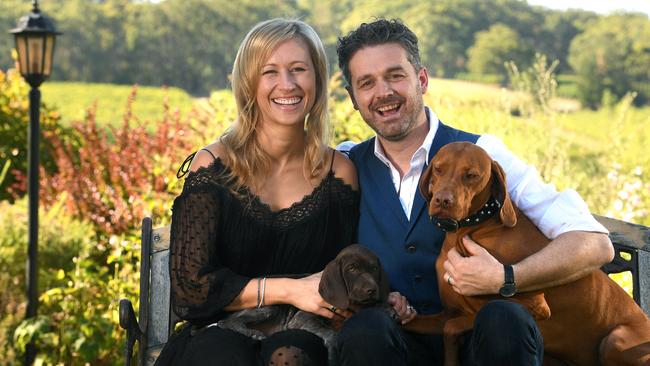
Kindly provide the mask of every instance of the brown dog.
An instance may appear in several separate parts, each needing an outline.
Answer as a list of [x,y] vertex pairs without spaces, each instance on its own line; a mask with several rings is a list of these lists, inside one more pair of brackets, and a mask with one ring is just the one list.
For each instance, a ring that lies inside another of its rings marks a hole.
[[377,256],[368,249],[358,244],[353,244],[343,249],[334,260],[327,265],[323,272],[319,286],[319,292],[326,301],[340,309],[356,312],[362,308],[386,304],[389,293],[389,285],[388,278],[381,265]]
[[[479,296],[465,297],[455,292],[443,279],[443,264],[450,249],[454,247],[464,256],[468,255],[461,239],[467,234],[503,264],[514,264],[545,247],[550,242],[520,210],[513,205],[507,192],[503,170],[482,148],[470,143],[452,143],[441,148],[421,178],[420,189],[428,202],[429,214],[437,219],[440,226],[447,226],[448,232],[436,264],[440,294],[445,309],[441,314],[417,317],[407,328],[418,333],[444,333],[446,365],[453,365],[458,363],[458,336],[472,328],[477,311],[489,300],[504,297],[496,296]],[[609,366],[636,365],[650,365],[650,320],[624,290],[599,269],[574,282],[546,289],[542,292],[521,293],[509,298],[525,306],[535,318],[543,336],[546,355],[575,365],[591,366],[600,364]],[[471,226],[456,225],[468,218],[479,223]]]

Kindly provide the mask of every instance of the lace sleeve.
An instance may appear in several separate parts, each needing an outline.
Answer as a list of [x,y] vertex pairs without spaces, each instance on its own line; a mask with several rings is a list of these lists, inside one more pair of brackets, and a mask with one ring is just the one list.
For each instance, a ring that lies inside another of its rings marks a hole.
[[171,227],[170,258],[171,295],[173,310],[183,319],[201,323],[205,323],[219,317],[223,310],[242,290],[250,279],[239,275],[221,264],[217,255],[219,242],[218,234],[219,212],[219,198],[215,192],[192,191],[183,193],[174,201]]

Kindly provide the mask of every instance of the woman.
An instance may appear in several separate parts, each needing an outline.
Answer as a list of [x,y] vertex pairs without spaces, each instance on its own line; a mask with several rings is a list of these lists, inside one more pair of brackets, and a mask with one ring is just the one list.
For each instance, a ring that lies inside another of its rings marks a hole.
[[[326,363],[327,355],[321,340],[306,331],[285,331],[277,333],[260,342],[231,331],[210,325],[234,311],[272,304],[287,304],[329,318],[336,315],[318,293],[320,271],[345,246],[352,242],[358,221],[358,200],[356,170],[347,158],[327,147],[327,64],[323,46],[313,29],[301,21],[274,19],[257,24],[244,39],[238,51],[232,72],[232,85],[238,109],[238,119],[218,141],[197,152],[193,160],[181,194],[174,202],[172,219],[170,269],[173,308],[178,315],[192,324],[169,341],[157,364],[272,365],[318,365]],[[296,280],[290,275],[316,273]]]

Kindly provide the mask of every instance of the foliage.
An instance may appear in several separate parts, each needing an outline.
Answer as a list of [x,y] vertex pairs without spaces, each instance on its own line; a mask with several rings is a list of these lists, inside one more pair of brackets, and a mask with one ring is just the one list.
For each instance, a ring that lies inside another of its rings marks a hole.
[[[250,27],[259,21],[278,16],[300,16],[293,1],[253,0],[230,1],[226,0],[168,0],[156,3],[143,1],[117,0],[94,1],[88,0],[51,0],[41,6],[42,10],[57,21],[57,28],[65,34],[58,38],[55,55],[53,77],[58,79],[104,83],[178,86],[195,94],[206,94],[213,89],[226,87],[237,47]],[[16,14],[17,10],[26,14],[30,9],[29,2],[18,0],[1,0],[0,13]],[[12,64],[11,60],[1,57],[14,45],[1,42],[0,47],[0,68],[9,68]],[[4,30],[13,28],[17,15],[11,18],[0,16]]]
[[[540,54],[536,54],[534,64],[525,70],[520,72],[517,64],[513,61],[506,62],[506,69],[510,83],[511,88],[518,92],[524,93],[531,97],[533,107],[540,108],[545,112],[554,113],[551,107],[551,103],[557,94],[557,81],[554,73],[558,63],[557,59],[548,66],[546,56]],[[519,107],[524,110],[525,105]]]
[[372,135],[372,131],[363,120],[355,109],[347,96],[347,92],[343,90],[344,80],[341,72],[337,72],[330,80],[329,87],[331,91],[328,103],[329,111],[329,116],[332,123],[332,136],[334,145],[344,141],[352,141],[359,142],[364,140]]
[[495,24],[485,31],[477,32],[475,37],[476,41],[467,51],[469,59],[468,64],[469,71],[475,74],[494,74],[503,76],[501,81],[505,80],[507,73],[503,66],[505,62],[510,61],[520,65],[528,65],[531,58],[530,46],[524,43],[518,33],[506,25],[502,24]]
[[[58,28],[64,32],[57,42],[53,78],[88,82],[180,87],[194,95],[208,96],[210,91],[227,87],[235,52],[244,36],[254,23],[277,16],[298,17],[313,25],[322,38],[333,71],[337,70],[335,48],[337,37],[348,32],[359,24],[380,17],[400,18],[417,34],[423,62],[432,76],[448,78],[468,73],[468,50],[478,41],[479,35],[484,34],[497,25],[507,26],[519,41],[529,49],[559,60],[558,73],[575,73],[568,59],[570,42],[603,16],[580,10],[556,11],[534,6],[519,0],[446,0],[426,1],[408,0],[392,1],[366,0],[362,1],[310,0],[187,0],[146,1],[132,0],[50,0],[41,6],[45,12],[56,19]],[[17,18],[30,10],[29,2],[22,0],[1,0],[0,5],[0,24],[6,29],[12,28]],[[633,14],[622,14],[623,19],[629,19],[635,24],[602,24],[613,33],[637,33],[637,44],[642,46],[648,37],[641,32]],[[641,55],[629,62],[628,78],[650,68],[642,47],[623,51]],[[14,64],[9,52],[13,45],[11,37],[0,38],[0,68],[9,68]],[[638,79],[631,89],[639,91],[646,84]],[[502,61],[496,63],[498,74],[503,75]],[[524,60],[511,56],[522,67],[526,65]],[[498,40],[492,46],[497,49],[502,45]],[[650,23],[647,18],[638,22]],[[639,96],[636,103],[644,103]],[[618,99],[623,95],[614,92]]]
[[634,102],[638,105],[646,104],[650,96],[650,22],[647,17],[640,15],[612,15],[597,20],[590,24],[583,33],[575,37],[571,44],[569,56],[569,62],[575,71],[578,78],[578,95],[583,105],[593,108],[600,106],[605,95],[609,93],[609,98],[614,97],[615,101],[621,98],[630,90],[639,93]]
[[131,108],[136,98],[137,87],[128,99],[121,128],[109,126],[107,131],[98,127],[95,116],[96,106],[89,108],[84,122],[73,123],[73,129],[83,143],[78,148],[67,143],[54,134],[46,134],[47,138],[53,149],[57,172],[53,174],[45,174],[41,185],[44,204],[50,204],[63,193],[67,193],[65,203],[67,210],[76,217],[87,219],[94,224],[99,232],[108,234],[123,233],[139,226],[141,219],[145,216],[165,217],[174,191],[178,192],[177,181],[173,176],[176,167],[192,149],[194,144],[192,126],[177,113],[170,113],[168,104],[164,103],[162,119],[157,123],[155,132],[151,134],[146,130],[145,125],[135,122]]
[[116,356],[124,341],[125,334],[118,326],[118,299],[122,298],[137,299],[139,264],[139,245],[137,236],[119,235],[101,241],[99,245],[84,245],[73,260],[72,268],[58,272],[63,283],[59,286],[50,288],[43,292],[40,297],[42,315],[33,321],[25,321],[17,327],[14,338],[18,349],[22,348],[29,340],[30,332],[37,337],[36,345],[40,350],[39,355],[46,364],[82,364],[91,360],[93,364],[120,364],[121,358]]
[[[29,120],[29,87],[16,70],[12,69],[6,72],[0,71],[0,200],[12,198],[25,192],[27,186],[21,183],[18,177],[26,175],[28,161],[28,148],[27,144]],[[60,114],[55,110],[41,103],[40,112],[40,128],[43,133],[56,133],[64,140],[69,139],[69,132],[60,125]],[[39,147],[41,163],[47,171],[53,171],[54,167],[51,150],[42,140]]]
[[[0,201],[0,210],[3,214],[3,218],[0,222],[0,286],[3,294],[0,298],[0,354],[4,355],[6,360],[10,360],[21,352],[13,343],[14,331],[23,319],[25,312],[25,271],[27,240],[27,200],[21,199],[12,204],[7,201]],[[65,285],[66,281],[60,274],[72,269],[72,261],[84,247],[95,247],[93,241],[95,234],[90,224],[71,218],[65,211],[64,206],[59,202],[48,209],[42,209],[40,214],[38,279],[39,291]],[[44,319],[56,317],[41,305],[39,312],[46,315]],[[85,301],[81,306],[88,306]]]

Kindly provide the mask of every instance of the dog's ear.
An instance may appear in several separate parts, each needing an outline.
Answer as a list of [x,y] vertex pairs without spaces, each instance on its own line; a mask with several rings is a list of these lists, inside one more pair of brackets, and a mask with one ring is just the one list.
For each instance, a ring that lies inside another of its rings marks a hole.
[[422,174],[420,178],[419,185],[419,189],[424,198],[427,203],[430,202],[432,196],[429,187],[432,182],[429,181],[432,179],[433,165],[430,163],[426,170]]
[[319,293],[325,301],[341,309],[346,309],[350,306],[347,285],[343,276],[343,270],[340,257],[329,262],[323,271],[319,285]]
[[517,221],[516,214],[507,190],[505,173],[499,164],[493,160],[491,164],[492,184],[492,193],[497,200],[503,204],[500,211],[500,218],[503,224],[507,227],[514,227]]
[[390,284],[389,279],[387,274],[381,265],[379,265],[379,280],[378,284],[379,292],[379,297],[378,297],[381,302],[386,302],[388,298],[388,296],[390,292]]

